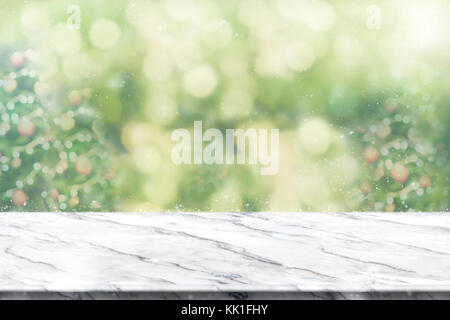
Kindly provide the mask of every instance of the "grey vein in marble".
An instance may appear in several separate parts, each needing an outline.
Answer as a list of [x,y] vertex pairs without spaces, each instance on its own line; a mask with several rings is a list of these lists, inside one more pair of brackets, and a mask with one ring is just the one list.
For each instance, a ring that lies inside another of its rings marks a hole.
[[237,291],[450,291],[450,216],[445,213],[193,213],[0,213],[0,291]]

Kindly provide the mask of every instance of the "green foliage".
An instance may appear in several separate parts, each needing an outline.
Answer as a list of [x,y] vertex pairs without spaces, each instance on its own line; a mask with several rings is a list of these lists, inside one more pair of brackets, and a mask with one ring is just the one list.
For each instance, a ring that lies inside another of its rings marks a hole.
[[0,206],[2,211],[12,210],[43,211],[86,211],[111,210],[111,183],[112,173],[107,151],[93,130],[93,125],[98,117],[89,104],[90,89],[69,91],[62,88],[56,88],[42,76],[38,64],[33,59],[33,51],[17,52],[13,53],[9,50],[2,50],[2,60],[4,62],[1,68],[4,74],[0,91],[0,133],[2,137],[0,141]]
[[417,100],[412,97],[401,96],[395,99],[390,98],[377,105],[376,112],[364,120],[364,124],[358,126],[355,130],[355,144],[360,145],[365,174],[361,176],[360,201],[362,210],[389,211],[448,211],[450,206],[448,194],[449,178],[449,171],[448,164],[449,156],[448,149],[435,133],[444,130],[445,126],[437,121],[429,121],[426,116],[427,109],[418,107],[414,104]]
[[[132,210],[155,211],[178,210],[228,211],[295,210],[317,211],[386,210],[449,210],[450,88],[450,39],[443,30],[449,30],[449,7],[442,2],[402,1],[286,1],[282,0],[178,1],[117,0],[109,3],[99,0],[77,0],[81,15],[80,29],[67,28],[69,1],[44,0],[37,2],[9,2],[8,9],[0,12],[0,39],[14,48],[30,47],[42,53],[41,66],[34,68],[44,74],[49,73],[50,97],[9,110],[6,104],[16,96],[34,94],[36,78],[20,77],[13,93],[0,89],[1,112],[21,118],[42,107],[46,110],[42,116],[31,118],[36,132],[30,137],[19,135],[16,122],[0,140],[0,151],[6,162],[0,162],[0,202],[5,210],[19,210],[10,203],[19,180],[30,200],[23,210],[90,210],[92,201],[102,202],[101,210]],[[276,128],[280,130],[280,171],[276,176],[262,177],[253,166],[174,165],[171,160],[171,132],[179,127],[191,130],[196,120],[201,120],[206,128],[228,129],[243,128]],[[56,166],[60,150],[36,147],[32,154],[21,151],[21,167],[12,170],[13,149],[27,144],[50,131],[61,141],[73,134],[93,134],[90,143],[73,141],[72,151],[78,155],[88,153],[93,168],[92,177],[104,177],[110,161],[118,165],[114,193],[105,179],[79,194],[80,204],[74,207],[69,206],[71,184],[84,184],[92,175],[79,175],[70,159],[64,173],[53,178],[37,175],[30,186],[26,181],[35,162]],[[98,118],[76,115],[76,126],[67,132],[53,121],[70,111],[91,107],[98,112]],[[65,209],[41,195],[53,186],[67,197]],[[10,52],[1,55],[2,87],[11,72],[20,72],[9,63]],[[408,174],[406,181],[394,181],[389,163],[403,163]],[[381,16],[379,28],[369,27],[368,6],[378,5]],[[71,106],[66,96],[74,89],[84,96],[81,106]],[[408,143],[407,149],[391,147],[386,155],[381,152],[384,146],[397,140]],[[363,152],[372,145],[379,155],[373,162],[367,162]],[[384,139],[377,136],[377,130],[386,119],[391,131]],[[387,99],[394,99],[398,105],[394,113],[386,110]],[[115,153],[105,153],[105,143],[100,136],[111,142]],[[430,177],[430,187],[419,186],[422,176]],[[299,132],[313,122],[321,123],[306,130],[300,140]],[[383,176],[376,172],[382,162]]]

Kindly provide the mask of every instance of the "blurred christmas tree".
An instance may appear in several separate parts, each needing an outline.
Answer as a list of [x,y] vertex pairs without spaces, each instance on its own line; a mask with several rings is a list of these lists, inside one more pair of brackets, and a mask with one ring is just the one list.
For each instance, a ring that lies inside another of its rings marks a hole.
[[448,188],[449,186],[448,149],[445,141],[441,141],[441,137],[445,137],[445,126],[441,126],[443,121],[431,120],[427,117],[427,107],[433,103],[429,101],[417,107],[417,98],[411,97],[387,98],[383,103],[378,103],[378,111],[371,110],[366,119],[367,126],[359,126],[355,131],[355,136],[359,140],[365,171],[361,178],[360,191],[360,210],[367,211],[449,211],[449,205]]
[[35,53],[30,50],[23,52],[4,52],[1,59],[0,100],[0,211],[88,211],[109,210],[111,203],[111,180],[114,175],[109,167],[108,155],[105,147],[96,134],[96,114],[87,101],[90,95],[90,89],[76,90],[64,90],[51,85],[40,72]]

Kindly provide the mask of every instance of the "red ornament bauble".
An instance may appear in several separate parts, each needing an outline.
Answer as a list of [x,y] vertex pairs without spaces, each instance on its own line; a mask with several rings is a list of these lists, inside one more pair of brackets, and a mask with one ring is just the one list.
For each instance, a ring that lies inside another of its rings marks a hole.
[[394,99],[388,99],[385,106],[387,111],[387,112],[392,113],[396,111],[398,106],[398,102]]
[[18,127],[18,131],[20,135],[27,137],[29,137],[33,135],[35,131],[35,127],[32,121],[27,118],[22,118],[19,122]]
[[364,152],[364,157],[367,162],[371,163],[375,162],[378,158],[379,154],[376,148],[372,146],[371,146],[367,148],[366,148]]
[[15,191],[14,192],[11,199],[13,204],[18,207],[22,207],[27,205],[29,199],[27,194],[21,190],[19,189]]
[[16,169],[20,167],[22,162],[20,158],[16,158],[11,161],[11,166]]
[[24,62],[24,58],[23,54],[19,52],[16,52],[10,56],[10,61],[13,66],[17,68],[22,66]]
[[73,106],[76,106],[80,104],[82,100],[82,95],[79,91],[75,90],[71,92],[70,92],[68,96],[69,103]]
[[428,176],[422,176],[419,181],[420,186],[424,188],[426,188],[430,186],[431,184],[431,178]]
[[49,194],[51,198],[55,201],[57,201],[60,194],[58,190],[57,189],[53,189],[51,190],[50,190]]
[[396,163],[392,169],[391,172],[392,178],[396,181],[401,183],[405,182],[408,178],[408,172],[407,168],[403,165],[399,163]]
[[367,195],[368,194],[372,191],[372,189],[370,184],[366,182],[362,182],[360,186],[360,190],[363,194]]
[[91,173],[92,171],[92,164],[90,160],[85,156],[81,156],[77,159],[76,163],[75,168],[78,173],[82,175],[87,175]]
[[391,128],[388,126],[383,124],[378,127],[377,134],[379,138],[383,139],[387,137],[391,134]]

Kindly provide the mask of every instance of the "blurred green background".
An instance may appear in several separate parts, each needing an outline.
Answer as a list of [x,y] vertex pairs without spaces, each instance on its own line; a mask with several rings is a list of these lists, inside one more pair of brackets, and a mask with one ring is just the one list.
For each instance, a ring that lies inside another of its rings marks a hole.
[[[116,211],[354,211],[449,211],[450,69],[450,1],[389,1],[229,0],[225,1],[199,0],[136,1],[114,0],[63,1],[59,0],[21,1],[0,0],[0,40],[2,45],[17,50],[33,49],[38,52],[42,70],[54,83],[77,89],[88,87],[93,91],[89,103],[100,112],[102,134],[107,144],[116,175],[110,209]],[[202,120],[205,128],[280,128],[280,169],[276,176],[260,176],[258,168],[248,165],[173,165],[170,156],[173,145],[170,135],[175,128],[192,129],[194,120]]]

